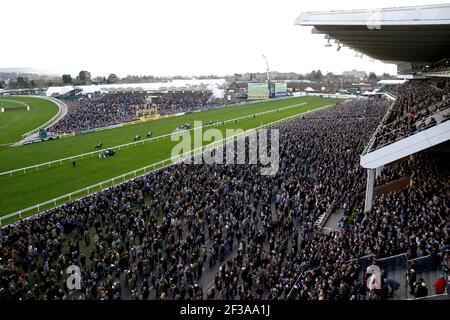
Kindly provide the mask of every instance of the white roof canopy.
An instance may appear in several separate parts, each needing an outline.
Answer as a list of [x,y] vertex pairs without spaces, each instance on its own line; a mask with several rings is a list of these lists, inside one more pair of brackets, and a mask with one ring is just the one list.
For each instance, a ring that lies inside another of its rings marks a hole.
[[313,26],[313,33],[324,34],[330,39],[334,39],[343,45],[379,60],[396,63],[405,62],[434,62],[446,57],[450,52],[450,3],[440,5],[433,5],[409,7],[387,8],[367,10],[354,10],[319,12],[304,12],[296,19],[295,24],[303,26]]

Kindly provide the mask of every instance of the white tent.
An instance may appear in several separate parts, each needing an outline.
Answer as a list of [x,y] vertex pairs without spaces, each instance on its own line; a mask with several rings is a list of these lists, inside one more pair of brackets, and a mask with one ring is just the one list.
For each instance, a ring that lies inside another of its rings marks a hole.
[[56,94],[61,95],[66,93],[74,89],[74,87],[72,86],[64,86],[60,87],[49,87],[46,92],[46,96],[51,96],[54,94]]

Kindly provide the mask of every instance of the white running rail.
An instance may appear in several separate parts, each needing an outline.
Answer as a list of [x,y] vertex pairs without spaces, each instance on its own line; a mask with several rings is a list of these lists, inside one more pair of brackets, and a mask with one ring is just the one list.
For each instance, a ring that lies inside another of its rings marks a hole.
[[32,96],[22,96],[24,97],[28,97],[37,98],[45,100],[51,101],[57,105],[58,107],[58,112],[49,120],[45,123],[30,131],[22,135],[23,139],[31,135],[36,133],[42,128],[46,128],[50,125],[54,123],[52,122],[59,117],[62,111],[60,104],[64,103],[57,99],[52,97]]
[[18,104],[29,108],[29,105],[23,102],[18,100],[14,100],[6,99],[2,98],[0,101],[0,108],[1,106],[1,102],[9,102],[16,103]]

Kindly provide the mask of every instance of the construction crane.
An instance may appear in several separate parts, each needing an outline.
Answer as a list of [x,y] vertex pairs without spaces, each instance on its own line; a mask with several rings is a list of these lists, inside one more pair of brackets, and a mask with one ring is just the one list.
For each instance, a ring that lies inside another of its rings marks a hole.
[[263,53],[262,57],[265,59],[266,64],[266,68],[267,78],[268,86],[269,96],[271,92],[270,79],[269,66],[267,58]]

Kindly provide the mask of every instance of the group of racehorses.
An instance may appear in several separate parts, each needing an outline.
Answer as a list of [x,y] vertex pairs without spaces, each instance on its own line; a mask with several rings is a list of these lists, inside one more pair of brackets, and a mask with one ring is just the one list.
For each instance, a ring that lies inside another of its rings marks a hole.
[[[99,150],[103,149],[104,143],[102,142],[98,143],[94,148],[95,150]],[[141,139],[141,136],[140,135],[136,135],[133,139],[133,141],[137,141]],[[150,131],[146,134],[146,138],[149,139],[152,137],[152,132]]]

